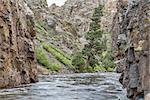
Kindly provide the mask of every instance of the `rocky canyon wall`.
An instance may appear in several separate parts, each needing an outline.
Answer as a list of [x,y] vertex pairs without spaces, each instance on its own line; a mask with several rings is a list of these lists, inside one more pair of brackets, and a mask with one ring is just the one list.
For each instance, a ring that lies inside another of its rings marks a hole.
[[140,98],[144,98],[145,95],[150,92],[150,54],[149,56],[150,50],[150,0],[118,0],[117,7],[117,12],[114,18],[113,26],[112,31],[111,29],[113,35],[112,35],[114,51],[116,58],[117,67],[117,71],[122,73],[121,78],[120,76],[120,81],[127,90],[127,96],[133,100],[139,100]]
[[64,5],[60,7],[55,4],[54,4],[49,7],[50,9],[51,14],[52,14],[55,16],[56,20],[56,30],[57,32],[62,34],[63,33],[68,33],[72,35],[71,40],[72,41],[66,44],[77,44],[76,46],[72,46],[73,48],[72,52],[76,52],[78,50],[74,49],[76,50],[73,49],[76,48],[76,47],[81,50],[87,42],[85,38],[85,33],[89,31],[90,24],[92,21],[91,19],[94,11],[96,7],[100,6],[98,5],[102,5],[104,6],[103,13],[104,14],[102,18],[101,17],[101,22],[102,30],[109,33],[112,25],[113,18],[117,10],[116,7],[117,0],[67,0]]
[[[105,5],[108,0],[67,0],[63,6],[59,7],[54,4],[51,6],[50,7],[50,12],[55,14],[55,15],[59,16],[60,20],[62,21],[63,25],[58,25],[60,26],[59,27],[61,26],[62,29],[69,32],[73,34],[75,38],[76,37],[76,35],[79,40],[80,44],[81,44],[83,45],[79,48],[83,48],[83,46],[86,42],[85,38],[84,37],[85,33],[89,31],[90,24],[92,21],[91,19],[95,8],[99,6],[100,5]],[[72,29],[71,31],[69,26],[69,28],[65,25],[63,24],[71,24],[73,28],[73,32]]]
[[33,11],[34,15],[36,21],[42,22],[46,22],[47,26],[48,24],[50,28],[52,26],[54,28],[55,21],[54,23],[55,19],[54,17],[49,10],[47,2],[47,0],[24,0],[27,4],[29,8]]
[[34,24],[34,17],[32,12],[25,2],[22,0],[0,0],[0,88],[13,87],[22,84],[30,83],[38,81],[37,80],[36,61],[34,51],[34,45],[33,40],[35,35]]

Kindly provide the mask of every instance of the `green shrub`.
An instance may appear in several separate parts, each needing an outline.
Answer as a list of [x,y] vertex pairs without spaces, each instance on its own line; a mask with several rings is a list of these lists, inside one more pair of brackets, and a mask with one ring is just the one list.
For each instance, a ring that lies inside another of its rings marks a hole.
[[114,71],[114,68],[108,67],[107,66],[107,71],[110,72]]
[[94,68],[90,66],[86,66],[85,68],[85,72],[92,72],[90,73],[96,72],[92,69]]
[[101,71],[106,71],[105,67],[98,65],[97,64],[94,68],[95,73],[96,72]]
[[111,51],[106,51],[102,53],[102,56],[101,63],[102,61],[101,66],[105,67],[106,70],[110,71],[110,68],[112,70],[115,66],[115,65],[112,53]]
[[59,50],[54,49],[52,46],[45,43],[43,43],[43,48],[52,54],[58,61],[67,66],[70,68],[74,68],[71,63],[71,61],[72,60],[68,59],[68,57],[64,56],[65,55],[59,52],[57,51]]
[[52,68],[50,67],[49,69],[53,71],[60,72],[61,70],[62,69],[60,64],[51,63],[52,65],[51,64]]
[[50,47],[55,50],[55,51],[59,53],[66,58],[70,60],[71,60],[71,57],[67,54],[66,54],[57,48],[50,44],[49,43],[49,47]]
[[73,56],[72,62],[72,65],[75,66],[76,73],[77,72],[84,72],[85,62],[81,52],[77,53]]
[[58,72],[62,69],[61,68],[59,64],[55,64],[49,61],[48,55],[47,55],[46,51],[42,48],[36,48],[35,52],[36,50],[36,55],[38,63],[42,65],[46,68],[52,70],[50,71],[54,71]]
[[36,27],[35,28],[38,33],[42,35],[52,37],[54,35],[51,35],[55,32],[53,28],[49,27],[48,26],[45,22],[36,22],[35,25]]
[[41,48],[36,48],[36,52],[37,60],[40,64],[46,67],[49,67],[49,62],[48,57],[45,51]]
[[47,34],[47,32],[44,27],[37,23],[35,24],[36,28],[35,28],[38,33],[43,34]]
[[36,36],[36,40],[40,41],[38,42],[43,42],[43,40],[38,36]]

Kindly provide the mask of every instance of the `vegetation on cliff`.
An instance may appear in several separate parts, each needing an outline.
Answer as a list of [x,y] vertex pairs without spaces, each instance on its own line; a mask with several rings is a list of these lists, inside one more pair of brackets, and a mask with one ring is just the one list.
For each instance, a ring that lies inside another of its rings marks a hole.
[[[36,25],[36,30],[38,33],[36,37],[36,39],[38,42],[38,46],[36,46],[36,54],[38,63],[51,71],[60,72],[62,70],[62,66],[66,66],[68,70],[69,69],[73,69],[74,67],[71,62],[71,56],[68,56],[70,55],[65,53],[53,44],[48,42],[51,41],[48,39],[54,38],[56,37],[52,35],[52,30],[49,28],[45,28],[47,27],[43,24],[45,23],[39,22],[41,23],[37,22]],[[50,55],[52,56],[47,56]],[[58,61],[53,61],[56,60]]]
[[60,72],[59,71],[61,70],[61,66],[58,64],[56,64],[50,61],[48,55],[44,49],[42,48],[36,48],[36,55],[38,63],[42,65],[46,68],[52,71]]
[[[74,54],[70,55],[66,52],[62,51],[61,48],[57,48],[61,46],[60,44],[56,45],[53,45],[59,41],[60,39],[60,35],[55,35],[56,33],[55,31],[45,25],[45,23],[41,22],[37,22],[36,25],[36,30],[38,33],[36,37],[36,40],[39,41],[38,45],[40,44],[42,50],[41,51],[38,47],[37,50],[37,59],[40,64],[44,65],[44,66],[52,71],[56,71],[58,72],[62,69],[59,67],[64,66],[66,66],[68,70],[69,69],[70,69],[76,72],[86,72],[105,71],[113,71],[114,66],[113,55],[112,57],[111,46],[110,40],[111,42],[111,34],[109,33],[104,32],[101,28],[100,22],[101,24],[101,18],[103,15],[103,7],[102,5],[98,5],[100,6],[96,7],[93,13],[93,15],[91,19],[92,21],[90,25],[90,29],[89,30],[85,35],[87,42],[82,50],[79,51],[76,47],[73,46],[72,49],[74,49],[76,53],[72,53]],[[67,41],[68,37],[66,32],[64,35]],[[59,63],[55,64],[57,62],[52,61],[52,59],[56,59]],[[48,58],[48,54],[52,55],[51,56],[52,58],[50,58],[49,56]],[[79,45],[75,43],[73,43],[76,45]],[[73,37],[76,38],[78,37]]]
[[[17,85],[32,83],[37,81],[37,71],[46,70],[49,75],[49,71],[61,73],[71,72],[80,73],[88,72],[109,71],[113,71],[114,67],[116,66],[116,72],[121,72],[122,74],[119,80],[127,90],[127,96],[132,99],[136,100],[137,99],[144,98],[150,90],[149,72],[150,66],[150,58],[149,54],[150,50],[150,37],[149,33],[150,21],[150,4],[149,0],[80,0],[67,0],[65,4],[61,7],[59,7],[54,4],[49,8],[45,0],[1,0],[0,3],[0,82],[0,88],[13,87]],[[104,4],[104,10],[102,5],[99,4]],[[115,61],[116,65],[114,63],[114,57]]]
[[71,63],[71,58],[67,56],[63,53],[61,52],[57,49],[52,46],[53,45],[43,43],[43,45],[44,49],[51,53],[58,61],[67,66],[71,68],[73,68],[72,64]]
[[92,72],[97,71],[112,71],[115,65],[114,64],[113,58],[110,46],[110,42],[109,42],[111,38],[108,37],[112,34],[104,32],[101,28],[100,22],[101,24],[101,18],[103,15],[103,6],[101,5],[99,5],[95,10],[92,17],[92,21],[90,25],[90,29],[85,35],[86,39],[88,42],[85,46],[80,54],[80,56],[78,52],[77,54],[72,62],[77,67],[75,68],[80,69],[80,72],[88,71]]

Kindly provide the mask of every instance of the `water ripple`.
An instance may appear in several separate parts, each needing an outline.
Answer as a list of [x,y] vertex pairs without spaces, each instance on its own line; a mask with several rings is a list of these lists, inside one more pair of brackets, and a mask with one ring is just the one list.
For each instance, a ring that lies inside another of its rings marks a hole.
[[0,100],[128,100],[125,95],[125,91],[122,88],[121,84],[118,82],[119,74],[113,73],[87,73],[81,74],[83,73],[79,74],[61,75],[42,76],[39,76],[39,80],[40,80],[38,83],[26,85],[27,86],[22,86],[17,88],[9,89],[1,89],[0,92]]

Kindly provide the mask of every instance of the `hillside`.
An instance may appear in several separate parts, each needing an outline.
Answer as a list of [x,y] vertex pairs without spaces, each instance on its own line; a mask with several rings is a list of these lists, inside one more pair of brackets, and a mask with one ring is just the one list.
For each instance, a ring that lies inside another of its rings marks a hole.
[[[49,7],[48,6],[46,2],[46,1],[37,0],[36,2],[34,1],[30,1],[26,0],[28,5],[33,12],[34,12],[36,25],[36,31],[37,33],[35,42],[36,46],[37,59],[40,65],[44,66],[49,69],[51,69],[55,71],[60,71],[63,73],[69,73],[71,69],[73,71],[75,66],[72,65],[72,59],[73,55],[77,52],[79,52],[83,50],[85,44],[87,44],[87,39],[86,41],[85,35],[89,30],[92,16],[94,12],[94,9],[100,5],[101,5],[105,6],[105,2],[107,4],[105,8],[104,11],[105,12],[101,23],[105,23],[107,17],[110,12],[112,15],[110,21],[111,19],[110,23],[113,19],[114,14],[113,10],[114,11],[113,7],[109,7],[112,2],[108,2],[103,0],[97,0],[93,1],[89,0],[84,1],[84,0],[78,1],[80,0],[73,1],[69,0],[61,7],[57,6],[54,4]],[[106,24],[103,29],[107,32],[109,31],[104,28],[112,27],[111,26],[111,25],[107,27]],[[56,69],[54,68],[49,68],[49,66],[52,67],[57,67]],[[39,53],[39,52],[44,52],[40,54]],[[108,7],[110,9],[105,9]],[[111,38],[110,34],[109,39]],[[42,58],[40,57],[45,56]],[[115,2],[114,5],[115,7]]]

